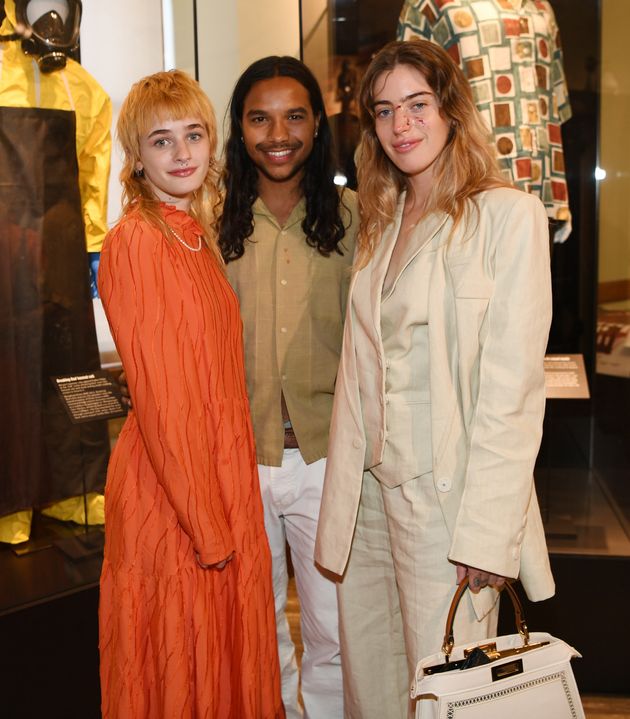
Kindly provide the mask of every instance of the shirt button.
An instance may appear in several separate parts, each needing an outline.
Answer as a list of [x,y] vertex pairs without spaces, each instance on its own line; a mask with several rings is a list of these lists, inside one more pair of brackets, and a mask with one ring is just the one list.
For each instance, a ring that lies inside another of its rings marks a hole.
[[286,279],[282,279],[280,282],[283,286],[287,285],[287,281]]
[[280,234],[283,236],[286,236],[287,234],[286,230],[282,230]]
[[452,487],[452,481],[448,478],[440,478],[437,482],[437,486],[438,490],[442,492],[446,492],[450,491]]
[[284,382],[287,378],[287,377],[284,373],[281,377],[281,378]]
[[285,327],[281,327],[280,330],[283,333],[287,333],[287,328]]
[[362,443],[360,439],[356,438],[353,441],[353,447],[359,449],[362,447]]

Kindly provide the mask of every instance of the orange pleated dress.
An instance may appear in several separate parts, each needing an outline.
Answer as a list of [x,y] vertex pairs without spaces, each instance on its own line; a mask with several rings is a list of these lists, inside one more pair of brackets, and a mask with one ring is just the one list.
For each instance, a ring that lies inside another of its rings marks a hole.
[[[101,579],[99,644],[101,656],[102,711],[104,719],[272,719],[285,716],[281,700],[269,547],[265,533],[244,371],[241,324],[237,299],[211,252],[205,245],[197,252],[202,229],[186,212],[161,204],[162,215],[183,241],[169,240],[132,210],[107,236],[100,260],[99,289],[115,342],[127,375],[133,406],[114,449],[109,466],[105,495],[105,553]],[[223,570],[199,566],[219,562],[234,554]]]

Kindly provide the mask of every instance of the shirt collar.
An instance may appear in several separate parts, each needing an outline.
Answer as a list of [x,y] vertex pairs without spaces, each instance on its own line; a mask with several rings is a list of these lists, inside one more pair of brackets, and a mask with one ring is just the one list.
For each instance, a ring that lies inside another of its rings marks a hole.
[[301,198],[297,204],[293,209],[283,227],[280,226],[276,218],[267,207],[262,199],[259,196],[255,201],[252,207],[253,214],[265,217],[275,226],[279,229],[285,229],[302,222],[306,214],[306,206],[305,199]]

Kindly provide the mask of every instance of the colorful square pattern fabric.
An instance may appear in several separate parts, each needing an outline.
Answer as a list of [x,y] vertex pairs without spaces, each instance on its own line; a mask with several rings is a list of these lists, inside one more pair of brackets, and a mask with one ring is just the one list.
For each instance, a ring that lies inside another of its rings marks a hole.
[[572,116],[564,73],[559,32],[552,6],[545,0],[406,0],[400,15],[397,37],[406,40],[419,36],[441,45],[461,67],[470,84],[477,107],[493,134],[499,160],[506,178],[516,186],[541,197],[550,218],[564,222],[553,238],[556,242],[565,240],[570,233],[571,225],[560,125]]

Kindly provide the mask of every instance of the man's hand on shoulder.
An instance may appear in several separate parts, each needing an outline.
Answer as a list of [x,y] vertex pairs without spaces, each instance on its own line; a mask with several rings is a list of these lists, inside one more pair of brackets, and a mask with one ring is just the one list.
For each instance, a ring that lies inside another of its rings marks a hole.
[[122,402],[128,409],[132,409],[132,403],[129,391],[126,375],[124,369],[118,377],[118,381],[122,397]]

